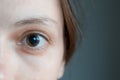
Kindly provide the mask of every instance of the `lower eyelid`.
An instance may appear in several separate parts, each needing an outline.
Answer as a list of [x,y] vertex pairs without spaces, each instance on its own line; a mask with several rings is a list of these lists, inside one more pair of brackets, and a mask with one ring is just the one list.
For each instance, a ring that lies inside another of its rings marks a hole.
[[19,51],[25,54],[34,55],[40,55],[44,53],[49,47],[48,43],[47,45],[46,43],[44,47],[43,45],[42,47],[38,49],[34,49],[26,46],[20,43],[16,44],[18,45],[18,49],[21,50]]

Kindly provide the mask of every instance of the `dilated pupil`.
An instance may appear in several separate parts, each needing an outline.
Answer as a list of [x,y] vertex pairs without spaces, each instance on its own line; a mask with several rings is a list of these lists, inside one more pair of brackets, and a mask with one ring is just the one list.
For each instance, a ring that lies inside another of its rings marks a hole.
[[27,37],[27,41],[28,45],[32,46],[33,47],[37,46],[38,45],[40,41],[39,36],[39,34],[31,34]]

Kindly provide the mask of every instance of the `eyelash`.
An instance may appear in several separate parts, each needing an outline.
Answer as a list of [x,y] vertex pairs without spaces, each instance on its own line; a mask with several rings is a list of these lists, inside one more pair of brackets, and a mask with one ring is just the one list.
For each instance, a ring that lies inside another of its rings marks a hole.
[[[21,36],[21,37],[18,43],[16,43],[20,46],[20,50],[21,48],[24,52],[31,53],[36,52],[45,51],[43,50],[47,48],[50,41],[50,40],[47,35],[46,35],[43,33],[39,31],[29,30],[30,31],[25,31],[22,35],[24,36]],[[27,44],[26,41],[29,35],[30,36],[32,34],[38,34],[39,36],[39,40],[41,36],[42,41],[43,40],[45,40],[45,42],[42,46],[32,47]]]

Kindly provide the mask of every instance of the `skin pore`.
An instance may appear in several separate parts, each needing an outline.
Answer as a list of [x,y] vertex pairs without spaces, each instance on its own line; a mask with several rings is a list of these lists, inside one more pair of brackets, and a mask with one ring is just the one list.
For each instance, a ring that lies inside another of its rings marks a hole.
[[[62,77],[64,70],[64,62],[63,57],[64,53],[63,34],[63,27],[64,23],[63,22],[63,17],[60,2],[60,0],[0,0],[0,80],[56,80]],[[35,41],[34,43],[32,42]]]

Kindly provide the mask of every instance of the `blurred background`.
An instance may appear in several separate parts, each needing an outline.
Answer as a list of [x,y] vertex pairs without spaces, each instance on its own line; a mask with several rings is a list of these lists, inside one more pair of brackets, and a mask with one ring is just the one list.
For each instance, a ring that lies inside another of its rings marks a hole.
[[67,65],[64,76],[63,77],[61,80],[120,80],[120,0],[70,0],[71,5],[73,9],[75,15],[77,15],[77,21],[78,19],[81,27],[83,39],[81,43],[81,44],[76,51],[74,56],[72,58],[71,62]]

